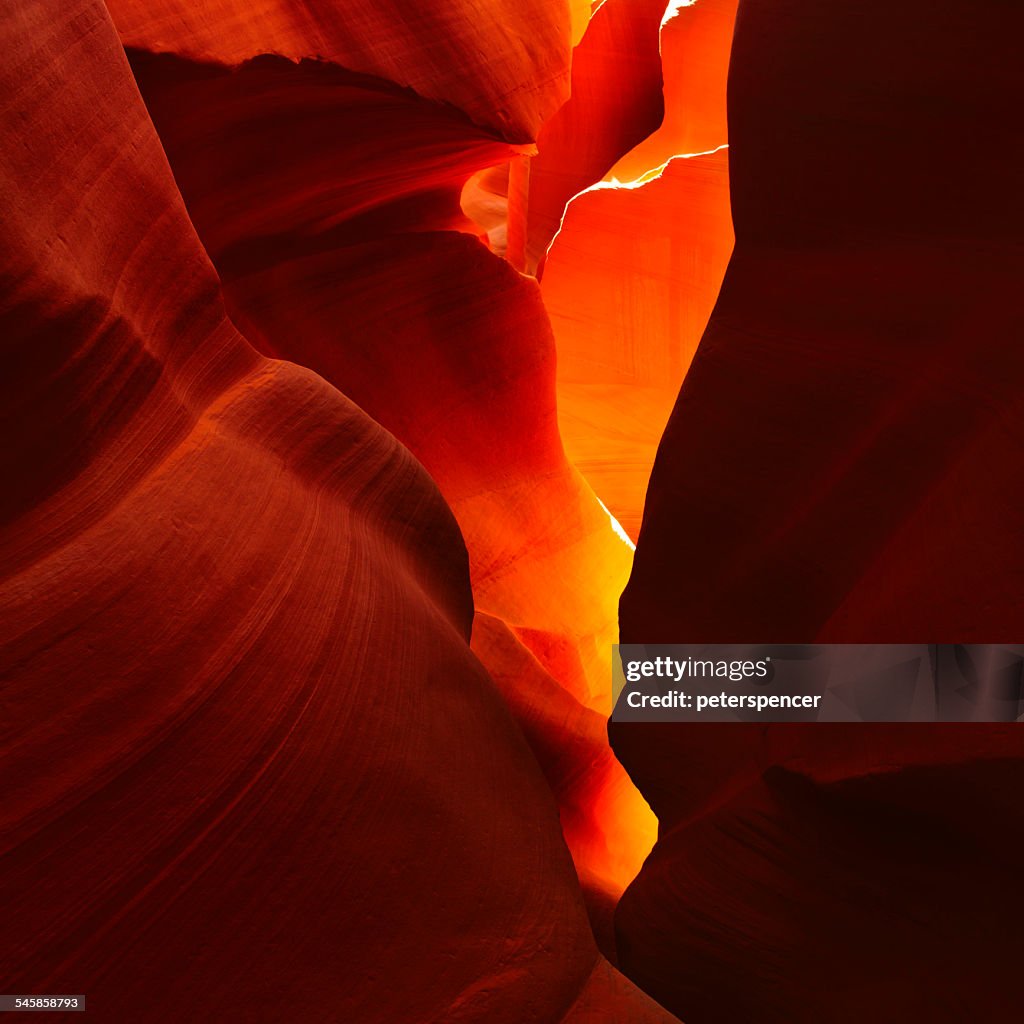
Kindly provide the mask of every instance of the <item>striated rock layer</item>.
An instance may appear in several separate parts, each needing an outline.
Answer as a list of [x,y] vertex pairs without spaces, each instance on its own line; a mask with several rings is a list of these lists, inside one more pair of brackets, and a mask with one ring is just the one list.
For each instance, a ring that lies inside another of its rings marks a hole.
[[3,414],[7,438],[0,551],[0,657],[3,707],[0,979],[6,992],[87,992],[90,1011],[105,1021],[528,1021],[670,1021],[596,954],[548,788],[490,679],[466,646],[472,613],[465,554],[454,519],[418,462],[363,411],[311,371],[258,356],[224,315],[216,277],[191,227],[105,9],[91,0],[29,0],[0,23],[0,44],[11,57],[2,74],[2,260]]
[[287,0],[109,0],[108,8],[126,46],[155,53],[168,52],[193,60],[236,66],[262,54],[276,54],[294,61],[313,58],[409,87],[427,99],[451,105],[481,124],[506,134],[512,142],[533,140],[541,125],[568,97],[572,41],[579,37],[588,17],[579,0],[566,4],[535,0],[448,0],[444,4],[420,0],[411,5],[397,0],[307,0],[299,6]]
[[[1024,431],[1020,290],[1024,215],[1015,178],[1024,150],[1019,116],[1024,90],[1016,49],[1024,23],[1021,8],[1003,3],[814,3],[741,0],[730,74],[730,159],[737,244],[725,283],[659,449],[621,620],[625,641],[987,641],[1017,637],[1024,619],[1024,517],[1019,500]],[[753,1020],[770,1024],[850,1020],[1004,1023],[1018,1014],[1022,903],[1013,855],[1024,833],[1019,797],[1024,780],[1024,733],[998,726],[616,726],[613,746],[659,814],[662,838],[617,911],[621,960],[629,974],[691,1024]]]

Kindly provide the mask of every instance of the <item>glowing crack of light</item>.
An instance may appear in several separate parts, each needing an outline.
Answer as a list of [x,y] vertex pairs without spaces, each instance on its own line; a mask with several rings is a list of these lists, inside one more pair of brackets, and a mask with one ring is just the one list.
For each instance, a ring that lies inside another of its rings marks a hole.
[[625,543],[631,553],[635,551],[635,545],[619,522],[599,497],[595,493],[594,498],[608,517],[613,531],[618,538]]
[[693,6],[697,0],[670,0],[667,7],[661,23],[662,27],[679,13],[685,7]]

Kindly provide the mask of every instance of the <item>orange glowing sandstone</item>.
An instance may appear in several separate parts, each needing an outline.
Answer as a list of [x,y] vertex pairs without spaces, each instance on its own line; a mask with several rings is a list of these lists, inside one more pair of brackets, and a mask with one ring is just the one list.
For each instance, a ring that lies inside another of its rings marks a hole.
[[702,0],[681,7],[661,26],[661,59],[664,75],[664,119],[660,127],[617,161],[605,184],[582,193],[569,203],[544,265],[543,293],[557,339],[559,424],[568,455],[631,537],[638,535],[646,489],[658,442],[715,301],[733,244],[728,182],[726,84],[736,0]]
[[598,187],[581,194],[570,204],[547,260],[542,290],[558,343],[558,391],[560,431],[569,456],[627,532],[635,538],[639,530],[647,482],[661,435],[716,299],[733,242],[729,202],[727,150],[712,154],[672,160],[660,173],[630,188]]

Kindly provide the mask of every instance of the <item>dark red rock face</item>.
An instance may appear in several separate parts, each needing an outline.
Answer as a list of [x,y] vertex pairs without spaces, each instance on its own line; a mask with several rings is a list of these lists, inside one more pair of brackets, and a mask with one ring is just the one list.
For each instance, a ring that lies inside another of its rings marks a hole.
[[[1016,53],[1024,12],[1017,4],[740,2],[729,85],[730,170],[737,245],[726,281],[659,448],[621,621],[624,641],[877,641],[1006,639],[1024,626],[1024,389],[1021,300],[1023,211],[1019,188],[1024,80]],[[660,817],[660,842],[616,910],[623,969],[689,1024],[1013,1021],[1021,1006],[1014,965],[1024,953],[1024,899],[1013,877],[1023,826],[1024,735],[998,726],[664,726],[612,726],[613,747]]]
[[[1016,853],[1024,834],[1020,812],[1021,742],[1013,732],[993,733],[994,726],[896,730],[869,726],[872,736],[822,724],[810,727],[839,750],[823,750],[817,761],[800,756],[801,737],[777,735],[775,767],[763,759],[743,784],[722,785],[710,801],[683,817],[662,815],[663,832],[654,852],[616,909],[620,964],[633,979],[687,1022],[763,1021],[772,1024],[870,1020],[883,1022],[976,1020],[1000,1024],[1014,1020],[1020,1003],[1015,970],[1021,954],[1020,923],[1024,915]],[[646,794],[677,801],[670,778],[654,766],[657,756],[677,770],[710,771],[715,728],[711,736],[695,738],[680,731],[648,741],[643,750],[615,744]],[[722,746],[755,763],[762,753],[745,729],[746,745],[724,738]],[[874,747],[875,758],[843,759],[843,747]],[[916,747],[928,747],[931,765],[912,765]],[[883,750],[891,763],[884,769],[878,764]]]
[[622,605],[623,630],[632,639],[686,635],[708,640],[769,639],[986,641],[1015,634],[1024,617],[1024,507],[1019,504],[1023,359],[1019,289],[1024,212],[1016,179],[1024,146],[1018,109],[1024,90],[1012,41],[1024,18],[1016,5],[908,4],[769,4],[753,0],[740,9],[730,80],[730,170],[737,245],[718,303],[659,449],[632,578]]

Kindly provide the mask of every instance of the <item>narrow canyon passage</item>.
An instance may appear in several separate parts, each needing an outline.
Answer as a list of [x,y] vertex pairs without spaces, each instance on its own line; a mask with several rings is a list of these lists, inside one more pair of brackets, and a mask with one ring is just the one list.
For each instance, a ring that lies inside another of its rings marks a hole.
[[[907,1024],[1009,1024],[1019,1017],[1023,739],[1018,723],[612,721],[614,643],[951,643],[1011,641],[1024,625],[1022,271],[1020,8],[1002,1],[749,0],[26,0],[0,12],[0,355],[0,410],[8,440],[0,459],[0,1010],[7,993],[79,993],[103,1024],[306,1024]],[[1020,672],[993,699],[1024,702]]]
[[[478,623],[472,648],[504,691],[554,782],[579,874],[599,907],[612,905],[652,846],[657,822],[608,750],[603,721],[611,707],[609,651],[617,636],[618,599],[627,581],[643,495],[658,438],[714,300],[731,244],[725,152],[671,161],[656,183],[621,188],[608,179],[636,145],[676,146],[706,138],[725,146],[725,71],[733,7],[683,8],[666,20],[664,3],[602,5],[573,53],[570,99],[541,126],[536,145],[518,145],[453,108],[336,64],[259,56],[208,52],[220,36],[201,36],[206,62],[189,57],[200,40],[184,35],[174,56],[115,3],[134,73],[196,229],[217,269],[230,316],[248,340],[266,354],[312,367],[396,436],[426,467],[457,517],[467,547]],[[714,83],[693,103],[681,82],[663,96],[662,48],[680,47],[694,30],[712,38],[720,51],[713,63]],[[607,245],[574,213],[590,200],[599,205],[593,216],[636,245],[633,260],[623,250],[601,271],[594,258]],[[642,238],[652,202],[666,204],[655,222],[672,225],[669,237]],[[529,271],[536,271],[560,221],[562,225],[540,288]],[[691,108],[689,118],[674,116],[657,140],[666,105]],[[603,205],[619,195],[636,206],[617,214]],[[590,310],[582,332],[566,309]],[[712,20],[712,26],[680,26],[686,18]]]

